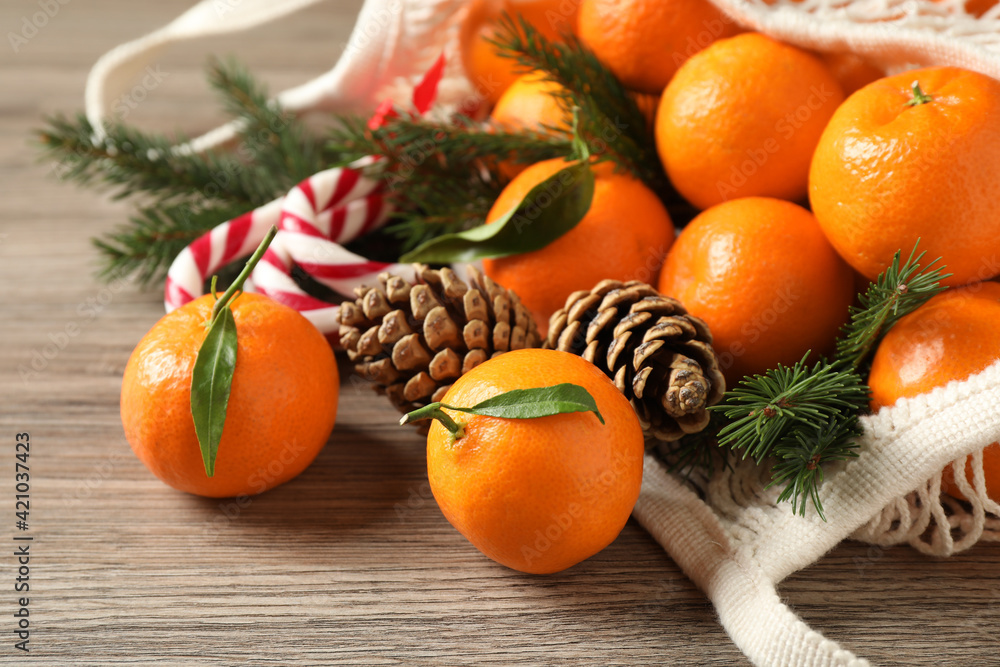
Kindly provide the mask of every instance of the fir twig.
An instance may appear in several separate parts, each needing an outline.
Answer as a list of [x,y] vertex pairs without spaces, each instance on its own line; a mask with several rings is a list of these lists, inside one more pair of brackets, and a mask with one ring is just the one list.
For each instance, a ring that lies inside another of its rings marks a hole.
[[774,455],[778,460],[771,469],[771,480],[768,487],[785,484],[777,502],[792,501],[794,512],[804,516],[808,498],[822,520],[826,520],[819,494],[819,488],[823,481],[823,464],[857,457],[855,438],[861,434],[861,429],[856,415],[850,414],[840,418],[833,418],[818,427],[796,429],[787,437],[778,442],[774,448]]
[[97,141],[94,128],[82,113],[74,119],[58,116],[46,118],[46,128],[38,131],[37,136],[46,158],[58,162],[55,175],[82,185],[110,188],[115,199],[119,199],[141,194],[160,201],[201,199],[232,203],[252,207],[270,200],[281,187],[267,178],[267,173],[260,169],[249,168],[233,156],[210,153],[203,155],[184,155],[172,150],[173,145],[186,140],[182,137],[169,138],[157,134],[143,132],[119,123],[110,123],[105,127],[106,137]]
[[456,116],[447,123],[423,117],[399,116],[388,120],[381,128],[369,129],[366,119],[344,118],[340,126],[331,131],[327,147],[328,151],[339,156],[338,164],[346,165],[370,155],[380,155],[385,162],[379,167],[392,174],[387,180],[403,183],[406,176],[424,169],[439,169],[461,175],[471,168],[502,161],[510,161],[516,164],[528,164],[556,157],[568,156],[572,149],[570,136],[555,136],[529,131],[508,131],[483,125],[463,116]]
[[275,175],[283,191],[326,167],[320,141],[307,131],[295,115],[281,108],[277,102],[270,99],[267,89],[236,61],[213,60],[209,65],[208,82],[220,94],[226,111],[239,121],[239,134],[250,161],[266,173]]
[[506,14],[498,21],[498,32],[493,42],[500,50],[500,55],[513,59],[526,71],[541,71],[550,80],[561,85],[565,91],[558,97],[567,115],[574,106],[580,109],[580,135],[587,142],[591,152],[597,159],[609,159],[644,182],[667,202],[680,199],[666,177],[655,148],[655,140],[646,120],[631,94],[610,70],[574,35],[565,35],[563,43],[552,43],[522,17]]
[[855,437],[861,433],[857,415],[868,408],[869,390],[861,379],[876,345],[895,323],[944,289],[939,282],[948,276],[935,260],[922,269],[920,263],[925,253],[918,253],[917,242],[905,263],[901,261],[901,252],[897,251],[891,264],[860,297],[860,307],[851,307],[849,323],[843,328],[833,362],[819,361],[810,369],[805,366],[805,358],[791,367],[778,366],[765,374],[743,379],[737,387],[727,393],[722,403],[711,409],[721,411],[731,421],[719,431],[719,443],[741,450],[759,464],[770,455],[779,459],[771,469],[771,485],[785,484],[778,501],[792,500],[794,511],[804,515],[807,498],[825,521],[818,490],[823,478],[822,465],[855,456]]
[[130,219],[130,223],[94,242],[106,261],[100,274],[106,277],[135,273],[144,284],[161,277],[175,256],[191,241],[218,224],[279,197],[298,182],[324,168],[327,157],[319,140],[307,133],[300,121],[270,100],[266,91],[245,69],[234,63],[212,62],[207,76],[212,86],[222,94],[224,107],[239,120],[240,145],[233,152],[209,151],[197,154],[174,149],[187,138],[143,132],[120,123],[107,123],[104,138],[98,141],[93,127],[82,113],[72,120],[57,115],[37,134],[47,157],[60,162],[57,174],[63,179],[110,188],[115,198],[143,196],[143,207]]
[[483,173],[475,172],[467,178],[461,189],[462,197],[457,199],[455,187],[445,178],[436,179],[430,178],[418,188],[407,192],[393,191],[390,195],[394,201],[405,199],[405,204],[397,212],[396,221],[387,227],[386,232],[402,240],[401,251],[411,250],[441,235],[458,232],[484,223],[487,214],[499,194],[501,186],[494,178],[483,178]]
[[867,406],[869,392],[861,377],[852,369],[845,369],[820,360],[810,369],[806,363],[807,355],[790,367],[779,365],[763,374],[745,378],[739,382],[738,386],[727,392],[722,403],[709,409],[722,412],[730,422],[721,429],[719,435],[720,443],[743,451],[744,457],[751,456],[759,463],[770,454],[778,443],[792,435],[794,430],[803,425],[810,427],[840,418],[845,414],[853,415]]
[[220,222],[230,219],[244,212],[244,207],[223,204],[203,207],[183,202],[146,206],[130,217],[129,223],[106,235],[93,241],[105,261],[100,275],[106,278],[134,274],[141,284],[149,284],[163,275],[175,257],[188,245]]
[[500,170],[499,163],[524,164],[571,154],[571,141],[567,138],[526,131],[517,132],[494,130],[459,116],[446,123],[423,118],[401,115],[387,121],[382,127],[371,129],[363,119],[344,119],[339,127],[331,131],[326,150],[340,156],[340,164],[348,164],[373,155],[381,157],[369,167],[370,173],[385,180],[387,194],[396,209],[396,223],[388,228],[387,232],[403,239],[403,251],[408,250],[442,234],[457,232],[482,223],[506,182]]
[[780,365],[762,375],[744,378],[737,387],[726,393],[722,403],[709,409],[721,412],[731,421],[718,432],[719,444],[743,451],[744,458],[751,456],[759,466],[769,456],[776,456],[778,461],[772,468],[770,485],[786,484],[778,501],[792,500],[794,512],[804,513],[806,500],[810,498],[819,516],[824,516],[818,492],[822,477],[822,465],[854,455],[856,444],[853,438],[859,433],[857,414],[867,406],[870,391],[859,375],[852,369],[820,361],[810,368],[806,364],[807,355],[790,367]]
[[926,252],[917,253],[919,239],[905,263],[901,266],[901,252],[897,251],[890,266],[880,274],[876,282],[870,284],[865,293],[859,297],[860,307],[851,307],[850,319],[838,341],[835,362],[862,372],[880,340],[897,321],[945,289],[939,282],[952,275],[944,273],[945,266],[935,266],[941,259],[936,259],[922,269],[920,263]]

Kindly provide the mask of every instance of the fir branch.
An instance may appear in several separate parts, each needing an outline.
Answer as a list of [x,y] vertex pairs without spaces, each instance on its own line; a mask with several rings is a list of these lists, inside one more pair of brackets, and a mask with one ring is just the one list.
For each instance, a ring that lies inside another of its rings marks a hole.
[[777,500],[793,502],[793,511],[804,514],[807,500],[811,500],[819,515],[825,519],[818,492],[823,479],[822,465],[855,456],[856,436],[861,433],[857,415],[868,408],[869,390],[862,380],[862,375],[877,344],[897,321],[943,290],[939,282],[948,276],[935,260],[921,270],[922,253],[918,254],[916,245],[905,262],[901,262],[901,252],[896,253],[892,263],[859,299],[860,306],[851,308],[849,323],[844,327],[833,362],[819,361],[811,368],[806,367],[805,358],[791,367],[779,366],[763,375],[744,378],[737,387],[727,393],[722,403],[712,408],[723,413],[731,421],[719,431],[719,443],[740,450],[759,464],[768,456],[778,457],[771,470],[771,485],[785,485]]
[[572,149],[570,136],[555,136],[529,131],[508,131],[483,125],[463,116],[456,116],[448,122],[402,115],[388,120],[381,128],[370,129],[366,120],[359,118],[343,118],[339,128],[332,129],[326,148],[328,152],[339,156],[337,164],[346,165],[372,155],[381,156],[384,161],[379,168],[389,172],[401,171],[400,181],[411,174],[418,175],[422,170],[431,169],[462,176],[471,169],[486,166],[495,167],[497,162],[508,161],[518,164],[528,164],[556,157],[568,156]]
[[188,245],[216,225],[246,212],[244,206],[223,204],[203,206],[183,202],[146,206],[130,217],[129,223],[104,236],[92,241],[105,261],[100,275],[108,279],[118,276],[135,274],[141,284],[148,285],[163,277],[175,257]]
[[175,143],[185,141],[183,137],[168,138],[161,135],[143,132],[119,123],[110,123],[105,127],[106,137],[97,141],[94,128],[82,113],[74,119],[58,116],[46,118],[46,127],[37,132],[44,156],[59,163],[56,169],[57,177],[84,185],[110,188],[117,199],[143,194],[159,201],[202,199],[254,207],[272,199],[282,187],[263,170],[249,167],[233,156],[210,153],[203,155],[185,155],[172,150]]
[[247,154],[248,160],[268,174],[273,174],[283,192],[328,166],[321,149],[321,142],[306,130],[301,122],[293,113],[286,111],[274,100],[270,99],[267,89],[236,61],[212,60],[208,70],[208,83],[219,93],[226,111],[240,121],[238,132],[241,138],[241,147]]
[[462,197],[456,197],[455,187],[446,179],[428,179],[418,187],[403,193],[395,192],[390,195],[395,201],[405,197],[406,203],[396,213],[396,222],[387,227],[386,232],[402,241],[402,252],[409,251],[441,235],[455,233],[484,223],[486,216],[500,192],[500,184],[496,179],[483,178],[481,173],[473,173],[461,187]]
[[326,150],[339,156],[341,164],[349,164],[373,155],[381,157],[368,168],[372,175],[384,179],[388,196],[396,209],[397,222],[386,230],[401,239],[404,252],[441,235],[460,231],[482,223],[506,182],[500,170],[500,163],[525,164],[571,154],[570,139],[533,132],[515,132],[495,130],[459,116],[446,123],[418,117],[397,116],[378,129],[370,129],[365,120],[346,118],[330,135]]
[[917,253],[918,240],[905,263],[901,266],[901,251],[897,251],[890,266],[880,274],[876,282],[870,284],[865,293],[859,297],[860,307],[851,306],[850,322],[845,326],[837,343],[835,362],[862,372],[878,343],[898,320],[919,307],[935,295],[947,289],[939,283],[952,274],[944,274],[945,266],[935,266],[941,259],[936,259],[922,269],[920,263],[926,252]]
[[120,123],[110,123],[105,127],[106,137],[98,141],[93,127],[82,113],[72,120],[59,116],[47,119],[47,126],[37,133],[46,156],[59,162],[58,176],[81,184],[111,188],[116,199],[142,195],[145,206],[124,226],[94,242],[105,260],[101,273],[105,278],[135,272],[144,284],[161,277],[172,260],[186,245],[216,225],[281,196],[294,185],[327,166],[321,142],[307,132],[301,122],[269,99],[266,89],[238,64],[215,62],[210,64],[209,81],[222,95],[225,108],[239,119],[240,144],[231,152],[209,150],[199,154],[175,150],[175,146],[188,140],[182,136],[169,137],[140,131]]
[[786,485],[776,501],[781,502],[791,500],[794,513],[805,515],[807,498],[811,501],[821,519],[826,521],[819,495],[819,488],[824,479],[823,464],[857,457],[857,444],[855,438],[861,434],[861,428],[856,415],[849,414],[833,418],[818,427],[807,427],[803,425],[777,443],[774,449],[774,455],[778,460],[771,469],[772,480],[767,486]]
[[541,71],[550,80],[561,85],[564,90],[558,97],[567,115],[574,106],[580,109],[580,133],[597,159],[609,159],[644,182],[666,202],[681,200],[665,175],[656,150],[653,133],[631,94],[610,70],[574,35],[565,35],[563,44],[551,42],[522,17],[505,14],[499,19],[497,36],[492,41],[500,50],[500,55],[513,59],[527,71]]
[[758,464],[771,453],[777,444],[789,436],[801,425],[808,427],[853,415],[867,407],[870,391],[856,371],[819,361],[810,369],[806,364],[808,354],[790,367],[779,365],[763,374],[744,378],[737,387],[727,392],[722,402],[709,410],[721,411],[730,422],[721,429],[719,435],[720,444],[743,450],[745,456],[752,456]]
[[857,414],[868,406],[869,390],[859,375],[852,369],[821,361],[810,368],[805,364],[808,354],[791,367],[780,365],[764,374],[745,378],[732,390],[726,393],[722,403],[709,409],[721,412],[731,421],[718,432],[719,444],[743,451],[744,458],[751,455],[759,466],[767,456],[776,456],[779,461],[771,469],[771,485],[786,484],[778,501],[792,500],[794,512],[804,513],[807,499],[811,500],[818,514],[824,516],[818,493],[824,464],[854,455],[854,437],[860,433]]

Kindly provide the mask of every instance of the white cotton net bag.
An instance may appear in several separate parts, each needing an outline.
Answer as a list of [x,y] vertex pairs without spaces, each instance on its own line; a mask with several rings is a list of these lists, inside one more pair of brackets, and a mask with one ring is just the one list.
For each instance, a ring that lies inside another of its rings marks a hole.
[[[1000,439],[1000,366],[999,362],[974,377],[899,403],[863,420],[857,458],[828,469],[820,494],[828,521],[822,521],[810,507],[804,518],[793,514],[790,503],[776,504],[777,489],[766,490],[766,472],[749,462],[731,458],[731,466],[683,481],[650,454],[646,459],[643,489],[633,514],[711,599],[728,634],[756,665],[812,666],[869,664],[808,627],[781,602],[774,587],[788,575],[812,563],[844,539],[851,538],[882,546],[907,544],[929,555],[948,556],[983,540],[1000,540],[1000,506],[986,495],[982,448]],[[806,0],[802,1],[711,0],[741,25],[809,50],[856,53],[891,73],[915,66],[948,65],[975,70],[1000,80],[1000,4],[978,18],[965,13],[961,0]],[[330,72],[278,95],[285,108],[302,112],[313,110],[370,112],[384,99],[408,100],[413,86],[443,51],[448,59],[438,101],[455,109],[475,94],[463,72],[457,47],[458,27],[470,0],[366,0],[343,55]],[[105,54],[91,71],[86,94],[87,115],[98,129],[114,102],[166,45],[263,25],[323,0],[204,0],[167,26]],[[233,138],[236,127],[227,124],[185,146],[197,151]],[[942,470],[950,465],[964,502],[941,494]]]
[[[859,457],[828,470],[819,494],[828,520],[822,521],[810,507],[805,517],[794,515],[790,503],[775,504],[777,489],[765,491],[766,473],[748,462],[732,461],[732,468],[686,483],[668,472],[652,455],[647,457],[643,488],[634,515],[666,549],[677,563],[711,598],[728,633],[755,665],[868,665],[807,626],[779,600],[775,586],[792,573],[811,564],[843,539],[852,538],[885,546],[907,542],[924,553],[946,556],[982,540],[1000,540],[1000,505],[987,498],[982,470],[982,448],[1000,437],[1000,362],[973,377],[898,403],[862,420],[865,432],[859,439]],[[942,468],[954,465],[956,483],[969,501],[961,502],[940,494]],[[965,479],[966,461],[972,458],[972,484]]]

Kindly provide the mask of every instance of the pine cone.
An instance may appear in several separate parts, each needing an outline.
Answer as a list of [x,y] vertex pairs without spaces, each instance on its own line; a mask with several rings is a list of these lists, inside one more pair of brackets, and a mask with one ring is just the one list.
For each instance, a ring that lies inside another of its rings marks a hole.
[[541,341],[534,320],[515,294],[498,285],[473,267],[469,267],[470,285],[459,279],[451,269],[432,270],[423,265],[415,265],[417,281],[414,285],[398,276],[383,274],[378,276],[379,286],[357,288],[355,302],[344,302],[339,309],[341,342],[359,375],[375,383],[377,392],[386,394],[396,408],[405,413],[439,400],[458,377],[489,358],[505,351],[539,346]]
[[725,391],[725,380],[718,366],[710,332],[703,321],[689,314],[677,300],[661,295],[649,285],[638,281],[622,282],[605,279],[592,290],[575,292],[567,299],[566,306],[551,317],[545,347],[575,353],[595,364],[610,377],[631,402],[647,435],[666,441],[677,440],[685,434],[699,432],[708,425],[710,416],[706,408],[720,400]]

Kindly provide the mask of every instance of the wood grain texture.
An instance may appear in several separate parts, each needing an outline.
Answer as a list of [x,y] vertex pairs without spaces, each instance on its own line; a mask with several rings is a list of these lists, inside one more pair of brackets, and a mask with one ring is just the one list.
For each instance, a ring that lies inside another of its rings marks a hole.
[[[196,498],[171,490],[152,477],[132,454],[122,435],[118,412],[119,377],[132,347],[162,313],[161,294],[126,284],[104,286],[92,277],[96,259],[88,239],[124,221],[128,208],[99,195],[55,182],[27,144],[41,113],[80,108],[87,69],[108,48],[164,24],[191,3],[98,1],[67,3],[16,55],[6,42],[0,50],[0,310],[0,466],[1,538],[8,545],[14,533],[13,434],[31,433],[31,651],[28,657],[13,649],[15,561],[5,546],[0,553],[0,663],[51,665],[271,665],[402,664],[741,665],[747,662],[721,629],[711,606],[645,532],[632,521],[608,550],[560,575],[537,577],[515,573],[486,560],[447,524],[428,493],[421,438],[395,425],[395,412],[366,390],[344,382],[337,429],[314,465],[295,481],[244,504]],[[928,559],[907,548],[882,550],[848,542],[783,584],[781,593],[809,624],[858,653],[882,665],[996,665],[1000,655],[1000,547],[986,544],[950,560]],[[360,1],[337,0],[240,37],[164,53],[161,68],[170,75],[127,119],[148,128],[199,131],[221,119],[201,79],[205,50],[237,54],[276,88],[295,84],[326,69],[342,47]],[[0,5],[4,35],[39,10],[36,2],[18,1]],[[43,363],[36,360],[69,324],[77,334]],[[30,378],[20,377],[33,361],[42,368]]]

